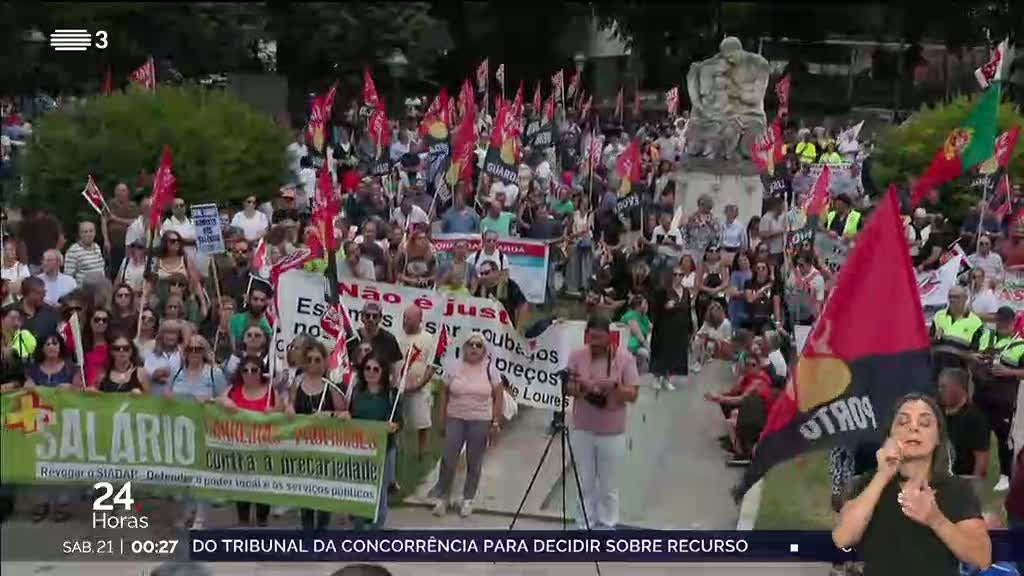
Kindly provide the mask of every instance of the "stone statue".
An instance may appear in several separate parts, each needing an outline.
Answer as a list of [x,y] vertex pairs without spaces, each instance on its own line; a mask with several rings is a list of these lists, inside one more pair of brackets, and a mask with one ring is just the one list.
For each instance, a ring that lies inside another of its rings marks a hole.
[[749,157],[749,142],[764,132],[767,123],[763,103],[770,76],[770,64],[760,55],[743,50],[741,43],[736,37],[725,37],[721,43],[719,53],[711,58],[691,65],[687,75],[687,88],[692,108],[686,130],[686,154],[695,157],[730,160]]

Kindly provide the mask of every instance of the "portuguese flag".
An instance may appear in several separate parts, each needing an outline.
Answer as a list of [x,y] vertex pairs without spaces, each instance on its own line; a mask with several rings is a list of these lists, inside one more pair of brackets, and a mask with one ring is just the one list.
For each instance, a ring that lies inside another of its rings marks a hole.
[[881,441],[897,399],[910,392],[935,393],[930,362],[930,344],[921,307],[919,291],[906,245],[896,194],[890,190],[874,212],[840,272],[835,289],[811,331],[784,393],[775,398],[740,491],[745,491],[775,464],[812,450],[838,444],[853,446],[859,443]]
[[916,205],[922,197],[942,184],[962,174],[993,156],[995,139],[997,134],[997,116],[1000,99],[1000,83],[994,83],[982,93],[969,114],[960,125],[950,133],[926,170],[912,186],[912,204]]

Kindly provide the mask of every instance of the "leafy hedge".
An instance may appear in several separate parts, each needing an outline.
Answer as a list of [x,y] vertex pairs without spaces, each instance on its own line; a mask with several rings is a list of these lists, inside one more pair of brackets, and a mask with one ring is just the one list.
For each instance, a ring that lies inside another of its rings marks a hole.
[[160,86],[155,95],[133,89],[128,92],[90,98],[88,102],[47,114],[34,127],[34,134],[21,167],[27,179],[28,195],[19,202],[50,209],[68,224],[86,213],[94,215],[80,195],[89,174],[93,176],[108,199],[116,183],[123,180],[131,186],[140,170],[155,172],[164,143],[170,146],[179,196],[190,202],[237,203],[247,195],[270,196],[287,176],[286,147],[290,138],[288,131],[230,94],[189,87],[185,88]]
[[[958,126],[968,114],[976,98],[962,97],[950,103],[930,108],[924,107],[903,124],[891,128],[881,135],[879,143],[872,155],[874,162],[872,175],[878,188],[883,191],[890,183],[904,184],[908,177],[922,174],[952,129]],[[972,203],[976,204],[980,198],[979,191],[968,188],[972,178],[965,176],[945,184],[940,191],[940,205],[944,214],[956,222],[960,222]],[[999,134],[1015,125],[1024,126],[1024,118],[1010,103],[1004,103],[1000,108],[998,118]],[[1024,136],[1015,147],[1009,166],[1011,182],[1020,182],[1024,177]]]

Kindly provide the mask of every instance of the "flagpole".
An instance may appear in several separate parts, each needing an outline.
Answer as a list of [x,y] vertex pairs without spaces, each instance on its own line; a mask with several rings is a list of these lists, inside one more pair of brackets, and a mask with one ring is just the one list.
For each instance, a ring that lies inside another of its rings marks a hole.
[[[984,214],[987,207],[987,203],[989,184],[990,179],[986,177],[985,185],[983,188],[982,202],[979,208],[979,218],[975,240],[975,248],[982,235],[983,229]],[[1009,195],[1009,190],[1007,192]]]

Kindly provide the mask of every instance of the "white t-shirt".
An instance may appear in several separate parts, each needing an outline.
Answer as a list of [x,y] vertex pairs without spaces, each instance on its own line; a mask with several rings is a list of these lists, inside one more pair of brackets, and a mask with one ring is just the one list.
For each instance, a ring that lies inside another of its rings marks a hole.
[[767,358],[773,368],[776,375],[781,378],[786,378],[788,375],[788,368],[784,357],[780,350],[774,350],[768,354]]
[[298,174],[300,170],[300,161],[302,157],[308,155],[308,151],[307,147],[304,143],[292,142],[285,148],[289,156],[289,167],[293,174]]
[[196,233],[194,225],[190,218],[186,217],[180,220],[176,217],[172,215],[170,218],[165,219],[161,227],[161,234],[171,231],[177,232],[183,240],[189,240],[194,241],[196,238]]
[[482,249],[474,253],[469,256],[468,261],[473,267],[475,274],[479,275],[484,264],[488,262],[494,262],[498,271],[507,270],[508,266],[507,258],[500,250],[496,250],[491,254],[486,254]]
[[19,262],[16,265],[11,267],[0,270],[0,278],[12,282],[17,282],[30,276],[31,274],[28,266]]
[[[766,238],[768,234],[785,232],[785,223],[781,216],[776,217],[773,212],[766,212],[761,219],[759,229],[762,238]],[[779,235],[763,241],[769,246],[769,253],[774,255],[783,253],[785,248],[785,234],[779,234]]]
[[236,227],[242,230],[246,240],[252,242],[257,240],[264,235],[269,226],[269,222],[265,214],[259,211],[255,212],[252,218],[247,217],[244,210],[235,214],[231,222],[231,227]]
[[995,314],[1001,304],[994,290],[987,288],[973,295],[970,306],[972,312],[980,316]]
[[731,341],[732,335],[731,322],[727,319],[723,319],[721,325],[716,328],[707,322],[703,324],[697,333],[699,335],[704,335],[710,339],[721,342]]
[[681,230],[677,228],[667,231],[660,224],[652,231],[652,240],[655,244],[660,245],[667,244],[682,248],[683,243],[683,239]]
[[43,281],[45,288],[45,292],[44,301],[48,304],[55,306],[59,304],[60,298],[76,289],[78,285],[74,278],[68,275],[62,273],[58,273],[55,278],[51,279],[45,274],[41,274],[37,276]]
[[414,203],[408,216],[403,213],[401,207],[396,207],[392,212],[391,221],[401,228],[406,229],[414,225],[424,224],[429,225],[430,221],[429,217],[425,211]]
[[296,194],[295,205],[297,209],[309,209],[311,205],[311,201],[315,196],[317,175],[313,168],[301,168],[299,175],[300,186],[297,187]]

